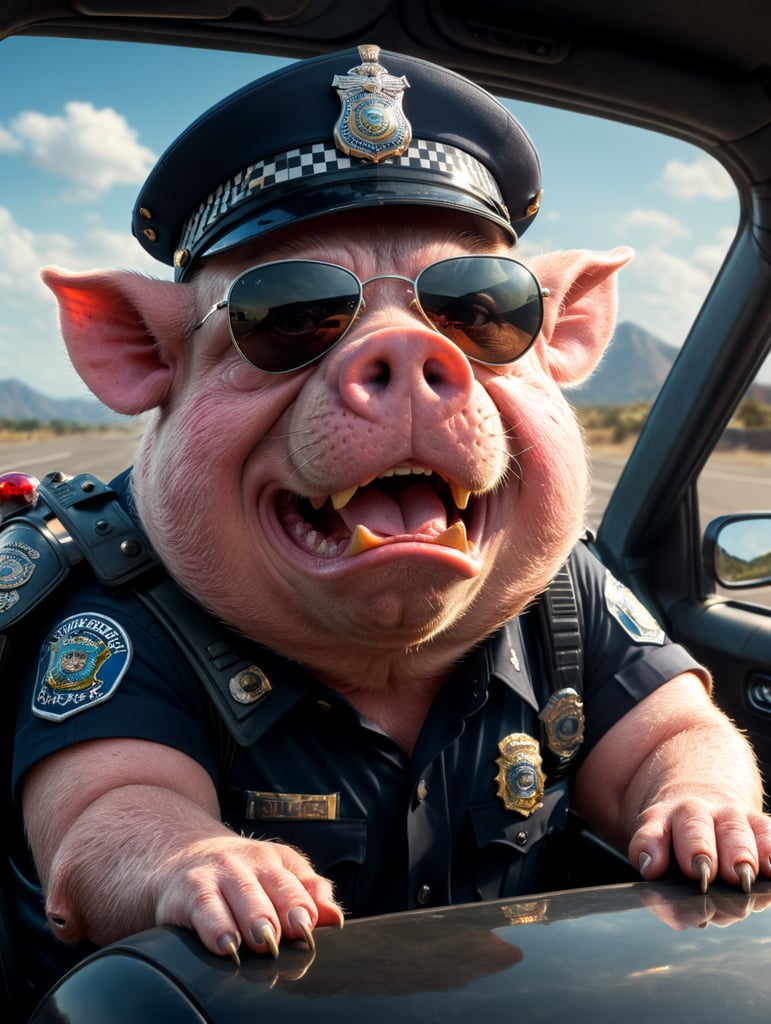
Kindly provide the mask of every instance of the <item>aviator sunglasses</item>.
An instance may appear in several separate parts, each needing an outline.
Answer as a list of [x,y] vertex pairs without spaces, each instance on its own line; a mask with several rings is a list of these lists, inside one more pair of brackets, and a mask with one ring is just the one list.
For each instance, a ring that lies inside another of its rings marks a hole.
[[543,299],[548,293],[529,269],[513,258],[487,255],[471,255],[444,259],[426,266],[414,280],[395,274],[378,275],[362,281],[349,269],[330,263],[307,260],[274,261],[246,270],[234,279],[225,298],[213,305],[194,329],[198,330],[214,312],[226,308],[232,341],[242,357],[255,368],[272,373],[284,373],[304,367],[321,358],[347,334],[365,303],[362,289],[376,280],[402,280],[412,288],[415,306],[431,326],[454,343],[471,360],[490,365],[508,364],[523,355],[536,339],[543,322]]

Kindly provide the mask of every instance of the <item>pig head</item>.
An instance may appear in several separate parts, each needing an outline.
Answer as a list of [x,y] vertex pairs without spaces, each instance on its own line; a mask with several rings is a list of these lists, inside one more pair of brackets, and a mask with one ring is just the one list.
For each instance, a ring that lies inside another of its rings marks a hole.
[[[541,334],[527,354],[506,368],[477,365],[417,316],[393,281],[372,285],[365,313],[341,343],[312,366],[282,376],[265,374],[244,363],[230,342],[224,313],[195,333],[192,328],[245,264],[234,257],[213,263],[184,285],[119,272],[67,273],[49,268],[43,275],[60,303],[62,330],[74,365],[90,389],[113,410],[132,415],[155,410],[136,458],[132,484],[138,511],[151,541],[172,576],[205,607],[233,627],[315,670],[321,677],[360,686],[369,670],[393,681],[408,663],[426,679],[443,673],[461,654],[525,607],[548,583],[581,533],[587,487],[587,467],[581,432],[560,388],[581,381],[598,364],[615,322],[615,274],[632,254],[621,248],[610,253],[558,252],[534,258],[529,265],[549,292]],[[413,274],[438,254],[434,243],[424,242],[406,270],[403,256],[367,246],[352,263],[360,277],[391,271]],[[304,247],[303,256],[346,262],[328,240]]]

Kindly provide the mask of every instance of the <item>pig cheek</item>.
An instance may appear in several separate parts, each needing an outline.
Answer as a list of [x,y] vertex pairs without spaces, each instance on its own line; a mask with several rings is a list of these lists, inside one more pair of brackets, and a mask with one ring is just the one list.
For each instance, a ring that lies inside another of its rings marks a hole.
[[147,431],[135,464],[133,486],[137,506],[153,546],[173,576],[206,605],[228,615],[250,604],[246,595],[254,592],[254,575],[263,563],[266,546],[257,514],[257,496],[261,486],[276,476],[277,442],[267,443],[263,435],[279,420],[284,403],[271,402],[269,394],[242,396],[228,389],[207,391],[162,411]]
[[550,379],[536,376],[529,380],[499,376],[487,383],[488,391],[509,427],[511,456],[511,464],[507,488],[510,504],[507,511],[526,550],[520,553],[527,560],[538,560],[539,549],[552,562],[564,557],[579,535],[583,526],[588,484],[587,458],[582,433],[572,409]]

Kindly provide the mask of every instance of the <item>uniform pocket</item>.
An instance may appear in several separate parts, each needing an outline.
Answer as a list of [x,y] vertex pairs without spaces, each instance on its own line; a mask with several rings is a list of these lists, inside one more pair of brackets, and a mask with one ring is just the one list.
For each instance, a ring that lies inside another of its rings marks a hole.
[[530,892],[545,852],[546,838],[564,828],[568,806],[567,784],[562,784],[545,791],[542,805],[527,818],[505,808],[500,800],[472,806],[469,811],[478,853],[476,880],[476,894],[478,899],[494,899]]

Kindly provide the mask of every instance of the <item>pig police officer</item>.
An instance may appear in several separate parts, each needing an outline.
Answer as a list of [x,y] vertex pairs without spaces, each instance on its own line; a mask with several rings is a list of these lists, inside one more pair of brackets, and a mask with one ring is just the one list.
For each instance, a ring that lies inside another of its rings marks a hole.
[[[14,782],[35,866],[28,865],[27,921],[37,927],[44,985],[85,949],[158,923],[188,926],[212,952],[236,959],[246,949],[278,956],[281,940],[313,941],[313,930],[359,915],[513,895],[549,883],[538,871],[571,806],[651,880],[675,866],[705,887],[718,876],[747,890],[759,874],[770,875],[771,833],[752,751],[709,699],[709,677],[581,543],[588,470],[579,427],[560,389],[588,376],[601,357],[615,321],[615,276],[631,253],[560,252],[519,263],[515,246],[541,204],[540,164],[530,139],[503,106],[468,80],[421,60],[365,46],[292,65],[229,96],[188,128],[160,159],[135,204],[133,231],[146,250],[176,270],[174,282],[109,271],[46,270],[74,366],[96,396],[123,415],[153,412],[132,468],[112,483],[116,501],[140,533],[168,590],[225,634],[241,665],[214,694],[192,674],[186,652],[199,630],[161,622],[137,585],[112,588],[81,572],[38,608],[20,675]],[[581,670],[569,682],[553,673],[537,600],[557,579],[574,595]]]

